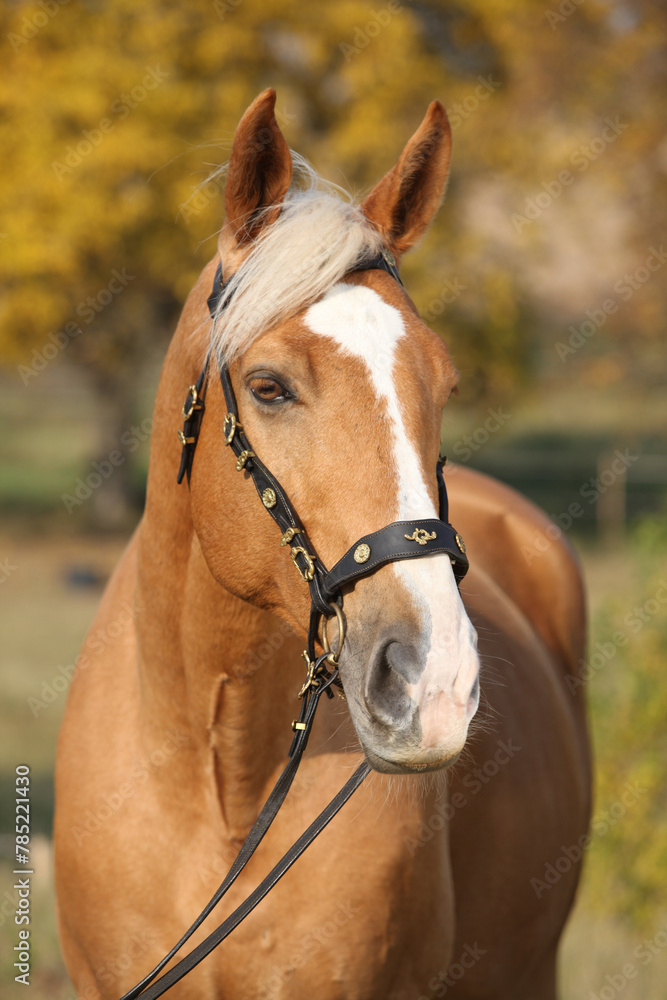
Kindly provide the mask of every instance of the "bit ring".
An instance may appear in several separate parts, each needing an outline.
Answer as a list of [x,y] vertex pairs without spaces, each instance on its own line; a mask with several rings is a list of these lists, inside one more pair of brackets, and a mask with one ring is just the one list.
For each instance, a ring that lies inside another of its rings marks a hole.
[[329,662],[336,666],[338,665],[340,654],[346,633],[346,626],[341,607],[337,603],[331,602],[330,606],[335,613],[337,621],[338,631],[338,639],[335,651],[331,649],[329,642],[327,631],[327,619],[323,617],[322,622],[322,644],[325,651],[328,655],[327,658]]

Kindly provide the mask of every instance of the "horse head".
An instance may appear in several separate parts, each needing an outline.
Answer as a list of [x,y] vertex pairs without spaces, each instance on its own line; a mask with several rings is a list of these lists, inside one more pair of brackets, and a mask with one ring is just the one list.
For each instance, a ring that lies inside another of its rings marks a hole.
[[[218,241],[218,257],[202,277],[209,288],[212,272],[219,264],[227,282],[215,320],[212,349],[229,371],[244,432],[256,454],[284,488],[321,561],[330,568],[358,539],[399,520],[438,518],[437,464],[442,413],[458,377],[444,343],[421,319],[401,284],[384,269],[356,270],[357,261],[382,253],[395,262],[423,235],[442,199],[449,168],[451,134],[444,107],[435,101],[395,165],[359,206],[317,182],[314,173],[291,155],[274,116],[275,92],[261,93],[243,116],[234,138],[225,191],[225,222]],[[369,762],[376,770],[395,773],[439,769],[455,760],[462,748],[479,699],[477,637],[462,603],[449,555],[438,553],[388,563],[343,587],[346,636],[339,653],[339,670],[354,726]],[[225,400],[218,379],[211,379],[192,469],[190,510],[200,547],[213,577],[235,595],[276,613],[302,635],[308,629],[309,593],[276,527],[260,503],[248,470],[224,445]],[[293,183],[295,161],[302,184]],[[425,538],[415,531],[415,550]]]

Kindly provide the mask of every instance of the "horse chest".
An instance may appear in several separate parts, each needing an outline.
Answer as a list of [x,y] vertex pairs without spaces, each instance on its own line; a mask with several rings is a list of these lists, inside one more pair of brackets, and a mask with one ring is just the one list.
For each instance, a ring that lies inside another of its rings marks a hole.
[[[188,977],[188,997],[210,1000],[215,997],[252,998],[282,997],[333,1000],[361,996],[371,1000],[416,995],[429,974],[448,960],[453,926],[449,868],[442,840],[436,837],[417,854],[405,848],[421,821],[404,807],[389,806],[371,791],[365,803],[350,804],[350,813],[341,813],[335,829],[326,830],[295,867],[225,943]],[[173,848],[168,857],[151,855],[151,903],[143,918],[144,932],[159,935],[156,953],[165,951],[212,894],[229,866],[234,850],[221,851],[208,827],[186,832],[174,823],[170,832]],[[285,809],[259,851],[207,925],[209,931],[240,903],[304,827],[300,811]]]

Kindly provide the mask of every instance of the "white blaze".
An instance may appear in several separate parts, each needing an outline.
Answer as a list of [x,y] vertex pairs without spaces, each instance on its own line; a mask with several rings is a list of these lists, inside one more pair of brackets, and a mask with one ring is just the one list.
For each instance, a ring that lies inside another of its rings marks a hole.
[[[408,686],[411,697],[419,705],[424,747],[444,748],[443,728],[450,732],[451,752],[458,750],[464,741],[468,723],[478,705],[469,703],[469,695],[477,673],[476,635],[462,604],[448,556],[444,553],[392,562],[393,571],[410,594],[421,616],[424,629],[430,631],[430,646],[425,667],[418,682]],[[400,310],[386,303],[377,292],[366,287],[339,283],[305,313],[305,323],[313,332],[333,339],[342,351],[362,360],[368,369],[377,396],[384,402],[393,437],[393,456],[398,485],[398,520],[407,520],[439,517],[429,496],[416,452],[406,433],[394,382],[394,364],[397,343],[407,334]]]

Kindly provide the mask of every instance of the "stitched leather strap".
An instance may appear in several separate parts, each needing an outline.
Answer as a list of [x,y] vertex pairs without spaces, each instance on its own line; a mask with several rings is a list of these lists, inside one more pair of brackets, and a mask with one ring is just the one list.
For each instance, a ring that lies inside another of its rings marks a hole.
[[323,594],[322,581],[326,572],[325,568],[319,559],[287,495],[279,482],[255,454],[238,418],[238,408],[227,365],[221,365],[220,377],[227,408],[223,431],[226,442],[237,457],[237,469],[246,471],[250,474],[260,499],[280,529],[284,540],[291,550],[295,564],[309,586],[311,600],[321,614],[330,617],[333,612]]
[[465,554],[462,539],[451,525],[435,518],[395,522],[373,533],[363,536],[349,549],[325,577],[324,584],[326,594],[331,596],[339,591],[342,586],[360,577],[371,573],[386,562],[445,552],[450,556],[458,583],[468,570],[468,560]]
[[182,411],[184,422],[183,429],[179,436],[182,444],[181,461],[177,477],[177,484],[181,483],[186,473],[189,485],[195,449],[201,424],[205,410],[205,397],[208,369],[208,357],[206,363],[194,387],[190,385]]

